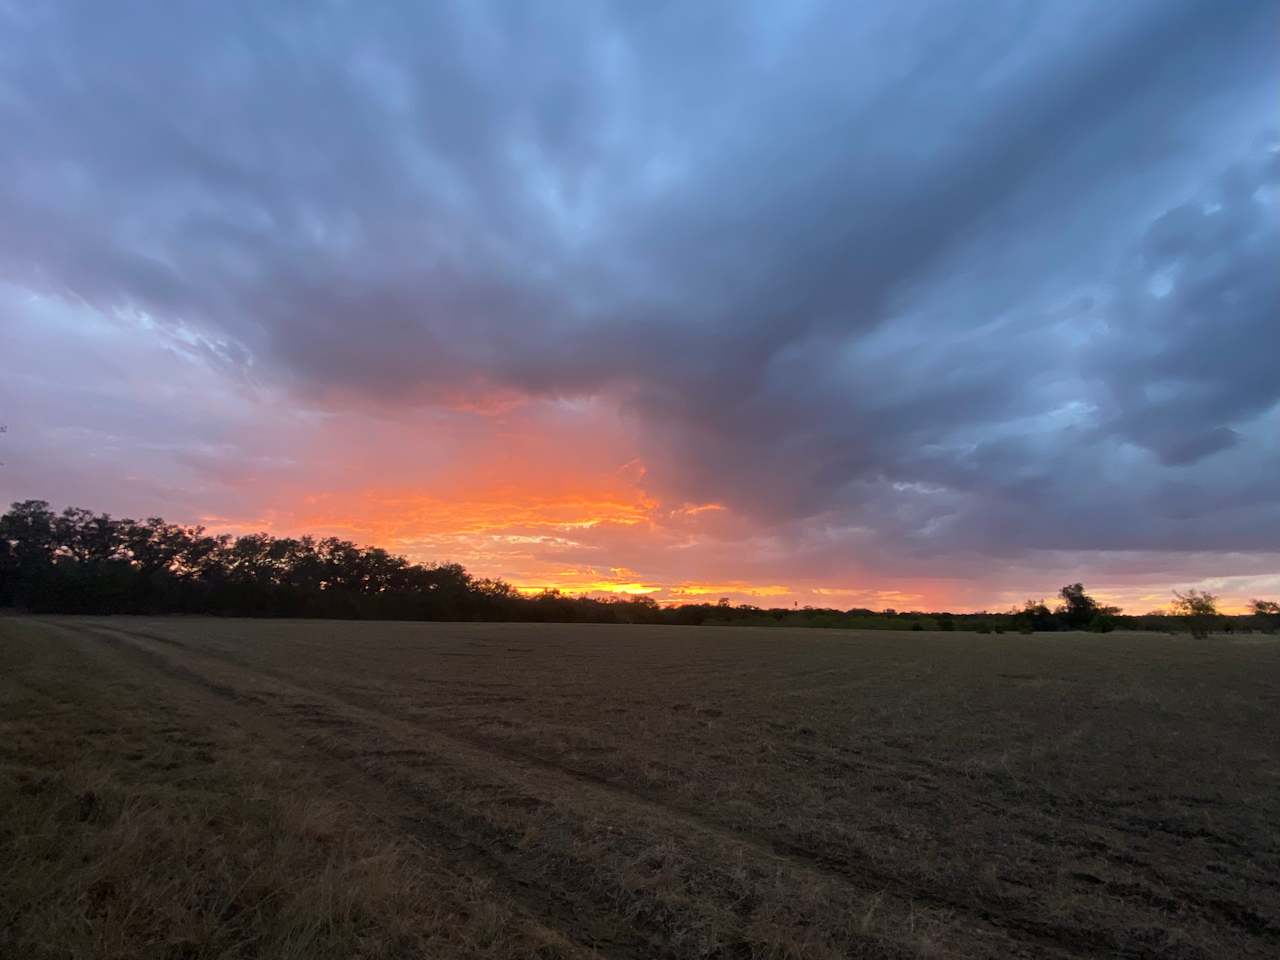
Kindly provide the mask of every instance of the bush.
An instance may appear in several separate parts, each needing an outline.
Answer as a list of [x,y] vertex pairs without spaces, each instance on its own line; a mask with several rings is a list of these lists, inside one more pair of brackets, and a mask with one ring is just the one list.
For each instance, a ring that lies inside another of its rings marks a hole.
[[1089,623],[1088,629],[1092,632],[1099,633],[1108,633],[1116,630],[1116,624],[1114,618],[1106,614],[1096,614]]

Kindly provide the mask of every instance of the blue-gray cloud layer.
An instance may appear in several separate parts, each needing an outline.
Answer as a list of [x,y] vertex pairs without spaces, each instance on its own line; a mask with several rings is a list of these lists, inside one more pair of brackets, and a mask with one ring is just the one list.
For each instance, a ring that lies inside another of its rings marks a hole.
[[1280,542],[1279,292],[1274,48],[1280,13],[1274,2],[750,4],[0,4],[0,280],[182,328],[228,373],[284,383],[312,402],[418,405],[499,389],[546,397],[602,396],[641,424],[651,482],[672,496],[723,501],[754,517],[804,532],[809,550],[891,548],[934,556],[1022,549],[1270,550]]

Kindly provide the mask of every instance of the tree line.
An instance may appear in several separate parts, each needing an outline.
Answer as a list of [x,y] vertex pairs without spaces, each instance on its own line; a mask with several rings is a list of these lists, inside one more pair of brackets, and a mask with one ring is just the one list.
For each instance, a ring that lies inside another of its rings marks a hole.
[[121,519],[79,508],[53,512],[44,500],[17,501],[0,519],[0,605],[41,613],[118,614],[199,614],[245,616],[425,620],[467,620],[840,627],[870,629],[1016,631],[1145,629],[1186,630],[1203,635],[1215,630],[1280,630],[1280,603],[1257,600],[1249,617],[1219,615],[1214,596],[1196,591],[1176,595],[1173,610],[1134,617],[1097,603],[1079,583],[1063,587],[1054,609],[1036,599],[1008,612],[971,614],[863,609],[764,608],[727,601],[661,607],[648,597],[602,599],[547,590],[529,597],[499,579],[473,577],[459,564],[418,564],[384,550],[336,538],[211,534],[203,527],[172,524],[160,518]]

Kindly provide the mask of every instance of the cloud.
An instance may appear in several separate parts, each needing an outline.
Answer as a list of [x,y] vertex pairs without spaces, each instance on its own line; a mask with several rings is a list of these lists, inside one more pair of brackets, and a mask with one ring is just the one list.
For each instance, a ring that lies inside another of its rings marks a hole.
[[1280,378],[1275,377],[1276,318],[1280,313],[1280,279],[1271,267],[1280,244],[1277,203],[1280,198],[1280,142],[1261,145],[1256,155],[1230,168],[1206,194],[1170,209],[1153,222],[1142,239],[1137,267],[1121,289],[1105,336],[1099,339],[1093,358],[1111,390],[1112,430],[1154,451],[1167,466],[1186,466],[1234,445],[1243,439],[1229,424],[1251,421],[1280,402]]
[[[24,380],[24,406],[63,426],[113,436],[112,470],[53,474],[83,441],[48,433],[23,477],[97,503],[94,475],[125,485],[131,459],[194,488],[186,512],[262,517],[287,496],[386,497],[409,488],[485,487],[496,470],[535,491],[580,467],[598,494],[622,463],[644,462],[627,495],[658,505],[644,532],[609,530],[602,541],[543,544],[570,562],[695,584],[888,575],[942,577],[964,565],[995,571],[1030,551],[1264,552],[1280,533],[1275,476],[1280,290],[1266,261],[1276,246],[1276,152],[1266,137],[1274,79],[1274,4],[1163,2],[862,7],[840,4],[594,5],[588,12],[482,4],[389,5],[233,3],[201,8],[65,3],[0,7],[0,119],[11,147],[0,151],[0,274],[15,355],[32,356],[34,331],[53,313],[73,390]],[[128,364],[168,400],[118,390],[100,358]],[[720,504],[688,552],[678,510]],[[91,415],[72,408],[75,389],[100,405]]]

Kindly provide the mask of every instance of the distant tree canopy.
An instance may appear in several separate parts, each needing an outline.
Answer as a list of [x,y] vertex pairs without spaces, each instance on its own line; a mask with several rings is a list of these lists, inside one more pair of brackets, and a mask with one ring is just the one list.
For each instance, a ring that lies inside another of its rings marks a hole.
[[146,614],[181,613],[244,616],[430,620],[505,620],[567,622],[703,623],[715,613],[722,617],[735,608],[698,604],[665,610],[649,597],[610,599],[566,596],[552,589],[528,597],[501,580],[474,577],[458,564],[417,564],[378,548],[364,547],[336,538],[213,535],[202,527],[171,524],[159,518],[119,519],[74,507],[55,514],[44,500],[16,502],[0,519],[0,607],[17,607],[39,613]]
[[1098,604],[1094,599],[1086,594],[1083,584],[1079,582],[1061,587],[1059,595],[1063,602],[1055,611],[1060,621],[1070,628],[1081,629],[1086,628],[1098,610]]
[[276,538],[261,533],[237,537],[210,534],[201,527],[182,527],[153,517],[142,521],[116,519],[73,507],[55,515],[42,500],[17,503],[0,520],[0,560],[4,561],[0,601],[39,611],[84,612],[208,612],[246,615],[433,618],[467,618],[483,607],[498,610],[516,594],[505,582],[474,579],[459,565],[421,566],[377,548],[363,548],[336,538]]
[[1198,634],[1222,626],[1240,629],[1280,630],[1280,603],[1254,600],[1250,617],[1226,618],[1218,614],[1212,596],[1191,591],[1176,598],[1175,613],[1128,617],[1091,599],[1080,582],[1062,587],[1056,610],[1035,599],[1008,613],[960,614],[897,610],[793,608],[766,609],[728,601],[662,607],[649,597],[609,599],[567,596],[551,589],[529,597],[501,580],[474,577],[458,564],[418,564],[385,551],[334,538],[213,535],[200,526],[173,525],[159,518],[119,519],[75,507],[54,513],[44,500],[16,502],[0,519],[0,605],[44,613],[131,614],[181,613],[223,615],[428,620],[516,620],[521,621],[695,624],[916,630],[1041,631],[1084,629],[1105,632],[1117,627],[1168,631],[1189,627]]
[[1280,602],[1260,600],[1256,599],[1250,602],[1250,608],[1258,628],[1268,631],[1280,630]]
[[1086,593],[1083,585],[1077,582],[1063,587],[1059,593],[1062,603],[1055,612],[1057,619],[1068,629],[1085,629],[1097,632],[1110,632],[1116,628],[1116,617],[1120,612],[1119,608],[1101,605]]
[[1211,593],[1190,589],[1185,594],[1175,591],[1174,612],[1186,621],[1193,636],[1200,637],[1207,637],[1213,629],[1219,625],[1222,618],[1217,609],[1217,598]]
[[1032,600],[1028,599],[1021,610],[1013,610],[1012,615],[1015,628],[1021,632],[1028,633],[1040,631],[1049,631],[1059,629],[1058,622],[1049,607],[1041,600]]

